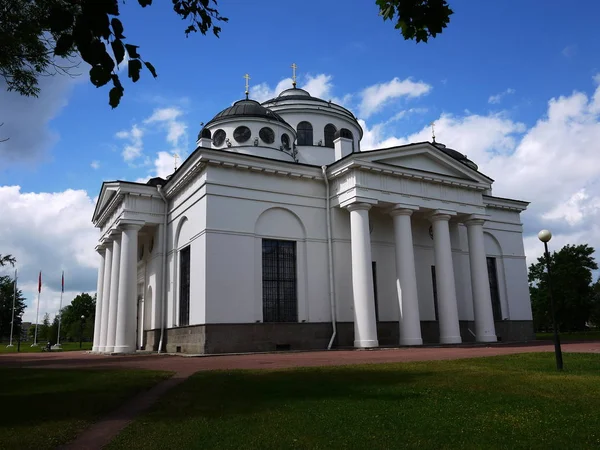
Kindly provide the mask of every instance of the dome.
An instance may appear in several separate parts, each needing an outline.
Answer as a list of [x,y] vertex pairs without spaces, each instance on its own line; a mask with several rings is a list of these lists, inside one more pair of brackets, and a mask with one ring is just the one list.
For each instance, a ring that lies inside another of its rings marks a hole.
[[453,149],[447,147],[443,144],[435,142],[434,141],[433,145],[443,152],[462,163],[475,170],[478,170],[478,166],[474,162],[470,160],[463,154]]
[[290,88],[283,91],[276,97],[265,101],[261,104],[275,103],[273,102],[292,100],[308,100],[320,102],[325,103],[330,103],[320,98],[311,96],[310,93],[303,89],[297,88]]
[[262,118],[273,121],[276,121],[287,125],[284,119],[276,113],[263,106],[255,100],[244,99],[236,102],[231,106],[218,113],[204,128],[219,121],[231,118],[236,118],[249,117]]

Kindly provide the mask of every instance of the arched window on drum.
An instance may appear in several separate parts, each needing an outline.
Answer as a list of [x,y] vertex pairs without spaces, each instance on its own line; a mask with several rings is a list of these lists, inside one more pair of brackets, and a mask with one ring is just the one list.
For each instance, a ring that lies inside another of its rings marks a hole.
[[297,146],[313,146],[313,127],[309,122],[303,121],[298,124],[297,129]]
[[325,147],[335,148],[334,147],[334,143],[335,135],[336,131],[337,131],[335,126],[331,124],[327,124],[324,129],[324,143]]
[[345,128],[342,128],[340,131],[340,137],[347,138],[352,140],[352,152],[354,152],[355,151],[353,134],[351,131]]

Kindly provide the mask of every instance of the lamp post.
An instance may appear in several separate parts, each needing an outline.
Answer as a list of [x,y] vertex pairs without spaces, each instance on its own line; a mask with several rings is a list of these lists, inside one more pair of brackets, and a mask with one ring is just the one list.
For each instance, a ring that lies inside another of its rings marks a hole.
[[83,329],[85,318],[85,316],[83,315],[81,315],[80,328],[80,350],[82,347],[83,333]]
[[544,243],[545,253],[545,259],[548,276],[548,294],[550,302],[553,327],[554,336],[555,354],[557,370],[561,371],[563,368],[563,363],[561,347],[555,313],[555,309],[553,300],[551,280],[550,255],[548,249],[548,243],[552,237],[552,233],[548,230],[541,230],[538,234],[538,239]]

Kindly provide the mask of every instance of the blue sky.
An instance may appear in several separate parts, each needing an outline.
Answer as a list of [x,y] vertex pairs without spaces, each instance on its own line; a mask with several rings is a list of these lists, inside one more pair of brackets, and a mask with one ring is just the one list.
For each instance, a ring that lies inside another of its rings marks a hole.
[[[38,269],[46,270],[53,281],[45,308],[55,308],[61,269],[69,271],[72,291],[95,290],[94,231],[90,224],[93,201],[105,179],[142,180],[172,165],[171,151],[184,156],[192,151],[201,124],[244,95],[244,73],[251,74],[252,95],[259,99],[289,85],[292,61],[298,65],[299,85],[313,86],[313,93],[338,101],[354,111],[365,128],[364,148],[430,138],[429,123],[436,120],[437,139],[465,153],[497,181],[494,193],[532,201],[532,208],[524,216],[528,256],[537,256],[532,233],[546,223],[557,231],[556,245],[586,241],[600,246],[598,182],[600,178],[600,158],[592,150],[600,140],[600,93],[594,98],[600,77],[600,42],[596,19],[600,16],[600,3],[592,1],[527,1],[505,0],[500,2],[453,0],[449,2],[455,13],[443,33],[426,44],[404,40],[391,22],[382,22],[374,0],[284,2],[221,0],[219,10],[231,20],[222,25],[221,37],[184,34],[185,24],[170,10],[168,1],[143,9],[133,0],[121,7],[127,41],[139,45],[141,55],[156,66],[159,76],[155,81],[147,71],[136,85],[124,78],[125,96],[115,111],[108,106],[108,88],[95,89],[87,80],[85,65],[74,70],[82,75],[74,78],[54,77],[43,79],[41,99],[26,99],[2,91],[0,98],[0,122],[7,123],[0,131],[12,138],[0,148],[0,196],[16,214],[0,219],[0,253],[15,252],[22,267],[26,293],[31,297]],[[132,153],[124,157],[128,144]]]

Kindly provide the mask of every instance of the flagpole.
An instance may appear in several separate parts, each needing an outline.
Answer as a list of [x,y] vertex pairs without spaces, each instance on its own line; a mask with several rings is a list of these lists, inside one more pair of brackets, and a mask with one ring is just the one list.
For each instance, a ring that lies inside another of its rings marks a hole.
[[6,347],[13,347],[12,341],[13,337],[14,325],[14,316],[16,299],[17,289],[17,269],[15,269],[14,289],[13,296],[12,314],[11,319],[11,330],[10,334],[9,345]]
[[61,321],[62,316],[61,312],[62,308],[62,304],[64,289],[64,271],[62,272],[61,283],[61,293],[59,306],[58,319],[58,320],[57,343],[52,347],[56,349],[61,349],[60,341],[60,337]]
[[39,275],[38,292],[37,310],[36,315],[36,323],[34,335],[34,343],[30,346],[32,347],[36,347],[38,346],[37,342],[37,338],[39,313],[40,300],[41,288],[41,270]]

